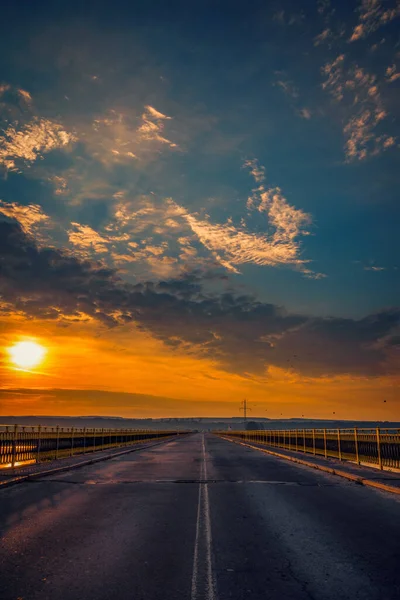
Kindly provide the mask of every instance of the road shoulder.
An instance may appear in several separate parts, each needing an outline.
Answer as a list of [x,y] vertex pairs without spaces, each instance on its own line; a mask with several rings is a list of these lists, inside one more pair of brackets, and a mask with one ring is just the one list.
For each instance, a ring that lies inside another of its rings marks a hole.
[[385,471],[380,471],[376,469],[368,467],[363,467],[350,463],[329,458],[325,459],[319,456],[307,455],[307,458],[301,458],[297,452],[293,452],[283,449],[272,449],[261,444],[244,442],[230,437],[224,436],[225,440],[286,460],[344,478],[358,484],[379,489],[388,492],[400,495],[400,473]]

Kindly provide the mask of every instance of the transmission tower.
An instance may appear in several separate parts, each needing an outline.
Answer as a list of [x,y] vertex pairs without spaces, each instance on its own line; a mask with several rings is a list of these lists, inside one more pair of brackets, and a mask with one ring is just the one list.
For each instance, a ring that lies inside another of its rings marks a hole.
[[247,399],[244,399],[241,403],[240,407],[240,411],[243,411],[244,415],[244,422],[248,421],[247,420],[247,411],[252,409],[249,409],[247,403]]

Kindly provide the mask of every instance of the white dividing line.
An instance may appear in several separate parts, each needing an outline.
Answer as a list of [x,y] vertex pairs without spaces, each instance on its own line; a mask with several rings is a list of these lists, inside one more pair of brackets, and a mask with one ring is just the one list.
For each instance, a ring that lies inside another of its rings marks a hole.
[[204,434],[202,440],[202,459],[200,479],[204,482],[199,484],[198,508],[196,526],[196,533],[194,553],[191,595],[191,600],[217,600],[215,583],[212,566],[212,542],[210,510],[208,484],[207,481],[207,471],[206,456]]

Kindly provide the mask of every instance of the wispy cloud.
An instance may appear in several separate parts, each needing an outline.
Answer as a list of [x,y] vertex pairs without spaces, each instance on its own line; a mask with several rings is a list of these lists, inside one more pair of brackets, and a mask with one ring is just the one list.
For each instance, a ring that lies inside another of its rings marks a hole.
[[334,98],[339,101],[343,99],[343,67],[345,58],[345,54],[340,54],[331,62],[326,63],[322,68],[322,72],[327,78],[322,84],[322,89],[329,91]]
[[[282,89],[286,95],[296,100],[299,96],[299,92],[297,88],[292,81],[287,79],[280,78],[276,81],[275,85]],[[282,74],[280,73],[276,73],[281,76]]]
[[[288,204],[279,188],[267,189],[261,184],[254,192],[247,204],[248,210],[257,210],[267,216],[266,230],[269,226],[275,230],[273,234],[266,233],[262,234],[249,232],[243,219],[240,226],[235,226],[230,219],[224,224],[216,224],[211,222],[209,218],[201,218],[180,207],[178,209],[200,241],[214,256],[219,263],[230,271],[238,273],[238,266],[250,263],[267,266],[281,266],[285,265],[298,266],[304,264],[304,260],[300,258],[300,243],[296,238],[307,233],[306,227],[310,224],[311,220],[310,216]],[[262,183],[265,179],[265,170],[254,161],[245,161],[245,166],[249,169],[256,183]]]
[[383,104],[377,82],[376,76],[369,74],[364,70],[357,66],[349,71],[345,84],[346,88],[351,91],[353,98],[353,104],[356,109],[358,108],[357,114],[348,121],[344,128],[344,133],[347,138],[346,145],[346,156],[350,159],[356,159],[361,160],[365,158],[370,154],[378,154],[383,150],[392,145],[392,136],[383,133],[379,134],[376,130],[379,123],[388,116]]
[[373,271],[378,272],[386,270],[386,268],[385,267],[373,266],[366,266],[365,265],[364,270],[369,271]]
[[328,27],[327,27],[319,34],[314,38],[314,46],[318,46],[324,43],[329,40],[332,36],[332,32],[330,28]]
[[261,165],[259,165],[258,161],[254,159],[250,160],[246,160],[243,165],[243,168],[247,168],[254,179],[256,183],[261,183],[265,181],[265,168]]
[[118,163],[128,164],[133,161],[148,159],[157,156],[161,148],[177,149],[178,145],[165,136],[165,123],[171,121],[172,117],[165,115],[148,104],[140,116],[133,114],[131,110],[118,109],[111,109],[104,114],[96,117],[89,128],[84,122],[81,126],[82,132],[81,137],[94,157],[107,165]]
[[34,117],[32,121],[19,129],[17,124],[11,125],[4,131],[3,136],[0,140],[0,163],[8,170],[15,171],[19,169],[19,165],[33,162],[44,154],[58,148],[66,147],[77,139],[73,134],[65,130],[63,126],[48,119],[42,119],[38,117]]
[[397,68],[395,64],[394,64],[388,67],[387,68],[385,73],[386,77],[386,81],[389,83],[393,83],[395,81],[400,78],[400,72],[397,72]]
[[376,76],[369,73],[355,64],[345,68],[345,55],[341,54],[330,63],[325,64],[321,72],[327,77],[322,85],[323,89],[327,90],[337,102],[341,102],[346,107],[346,111],[350,114],[343,128],[345,139],[345,153],[348,160],[362,160],[371,155],[376,155],[395,144],[395,138],[389,134],[379,130],[378,125],[388,116],[384,107]]
[[395,6],[388,8],[384,3],[379,0],[362,0],[361,5],[358,10],[359,14],[359,22],[355,27],[349,40],[349,42],[354,42],[366,37],[370,34],[391,21],[400,15],[400,4],[395,0]]
[[176,144],[162,135],[164,127],[163,121],[172,119],[171,117],[164,115],[151,106],[145,106],[145,111],[142,116],[142,123],[138,129],[139,136],[144,140],[153,141],[168,145],[171,148],[176,148],[178,144]]

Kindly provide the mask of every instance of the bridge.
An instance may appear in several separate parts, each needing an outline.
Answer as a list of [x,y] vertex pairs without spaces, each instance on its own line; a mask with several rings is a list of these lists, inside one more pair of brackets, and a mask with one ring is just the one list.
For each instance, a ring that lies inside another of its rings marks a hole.
[[[221,432],[217,435],[183,432],[120,432],[78,431],[74,432],[11,428],[0,434],[1,455],[4,468],[0,470],[0,595],[3,600],[199,600],[287,600],[398,600],[400,596],[400,493],[400,471],[396,470],[398,439],[395,432],[340,432],[338,436],[331,432],[276,432],[268,438],[265,432]],[[365,466],[369,455],[377,468]]]

